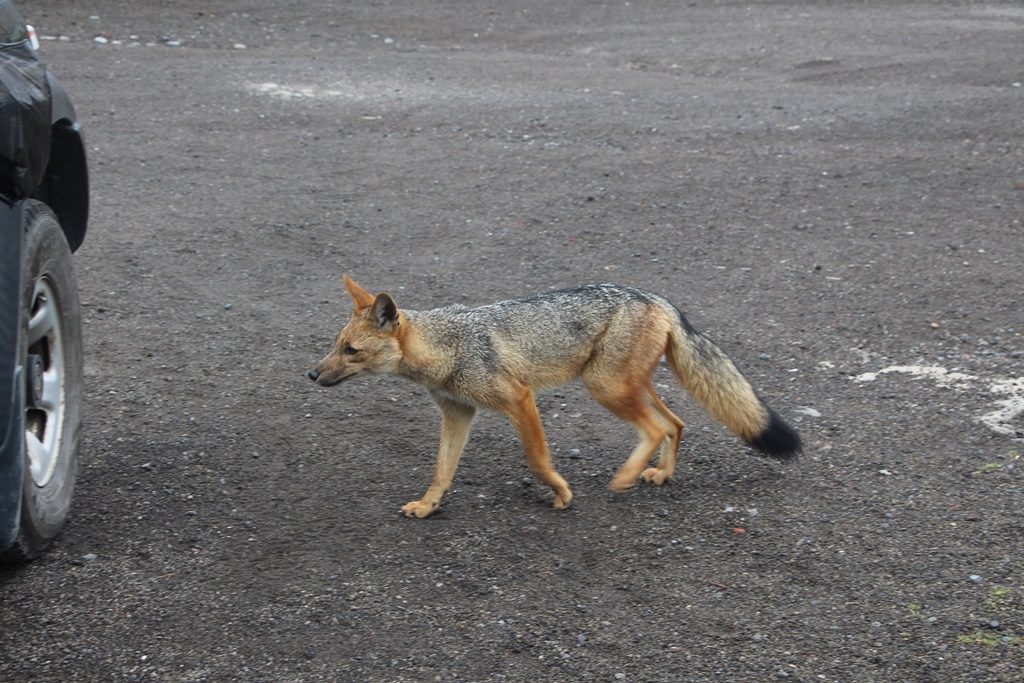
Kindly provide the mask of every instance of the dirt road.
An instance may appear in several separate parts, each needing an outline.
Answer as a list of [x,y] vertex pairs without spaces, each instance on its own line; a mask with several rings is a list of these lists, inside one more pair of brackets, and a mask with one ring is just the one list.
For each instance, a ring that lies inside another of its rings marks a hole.
[[[86,321],[87,432],[73,520],[53,550],[32,566],[0,574],[0,679],[47,681],[1020,681],[1024,659],[1024,463],[1024,264],[1022,260],[1024,12],[1015,2],[419,2],[145,2],[21,3],[43,39],[43,53],[71,93],[86,127],[93,181],[91,234],[76,258]],[[807,448],[798,466],[759,459],[703,413],[660,368],[658,390],[688,423],[677,480],[616,495],[605,487],[635,438],[575,385],[542,395],[540,407],[558,468],[576,493],[569,511],[552,511],[548,491],[530,478],[511,427],[493,414],[479,417],[453,488],[439,514],[421,522],[398,514],[429,483],[438,424],[426,391],[396,379],[367,379],[326,390],[304,378],[350,312],[339,282],[343,271],[410,308],[483,303],[564,286],[612,280],[663,293],[730,355],[771,405],[802,430]]]

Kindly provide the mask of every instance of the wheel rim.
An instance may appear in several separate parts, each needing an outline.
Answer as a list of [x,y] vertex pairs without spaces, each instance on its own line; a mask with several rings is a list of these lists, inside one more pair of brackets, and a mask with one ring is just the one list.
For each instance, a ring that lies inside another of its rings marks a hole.
[[[26,447],[32,481],[39,487],[45,486],[53,475],[59,461],[65,403],[64,381],[65,373],[60,312],[57,298],[48,280],[44,275],[35,282],[31,303],[28,330],[28,353],[37,355],[41,360],[41,392],[37,401],[31,394],[27,396],[25,416]],[[30,364],[26,363],[26,372],[34,372]]]

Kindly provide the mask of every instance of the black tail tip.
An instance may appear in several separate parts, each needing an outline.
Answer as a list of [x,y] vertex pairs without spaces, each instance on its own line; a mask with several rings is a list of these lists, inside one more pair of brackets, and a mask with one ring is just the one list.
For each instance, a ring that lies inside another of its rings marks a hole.
[[799,433],[776,413],[768,407],[768,423],[764,430],[756,437],[748,442],[750,446],[762,452],[765,456],[782,461],[790,461],[796,459],[802,450],[802,443]]

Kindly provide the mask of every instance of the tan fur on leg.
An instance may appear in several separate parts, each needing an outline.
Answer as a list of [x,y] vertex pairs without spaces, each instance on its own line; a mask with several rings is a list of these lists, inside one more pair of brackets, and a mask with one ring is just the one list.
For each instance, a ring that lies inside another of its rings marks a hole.
[[450,400],[438,398],[436,401],[441,412],[441,433],[435,470],[432,482],[421,499],[409,502],[401,508],[406,516],[424,518],[435,511],[449,488],[469,434],[475,411],[473,407]]
[[528,467],[540,481],[549,486],[555,494],[553,505],[556,509],[565,509],[572,501],[572,494],[566,482],[552,466],[549,452],[533,393],[530,389],[523,388],[519,397],[511,401],[503,410],[509,417],[518,434],[523,445]]
[[657,394],[652,384],[648,382],[646,386],[647,399],[656,412],[667,432],[667,436],[663,442],[661,452],[656,466],[645,469],[641,474],[641,478],[653,484],[660,485],[673,476],[678,450],[684,427],[684,422],[665,405]]

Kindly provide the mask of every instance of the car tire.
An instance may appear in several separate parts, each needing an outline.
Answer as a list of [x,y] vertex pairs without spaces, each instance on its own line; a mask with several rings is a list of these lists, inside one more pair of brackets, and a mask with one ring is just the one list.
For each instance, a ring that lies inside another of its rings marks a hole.
[[46,548],[62,529],[68,516],[77,472],[83,395],[81,313],[71,251],[55,215],[44,203],[27,200],[24,212],[24,220],[20,352],[19,359],[26,381],[23,388],[25,412],[25,463],[22,485],[21,513],[18,536],[13,546],[4,552],[3,559],[8,562],[26,561],[35,557]]

